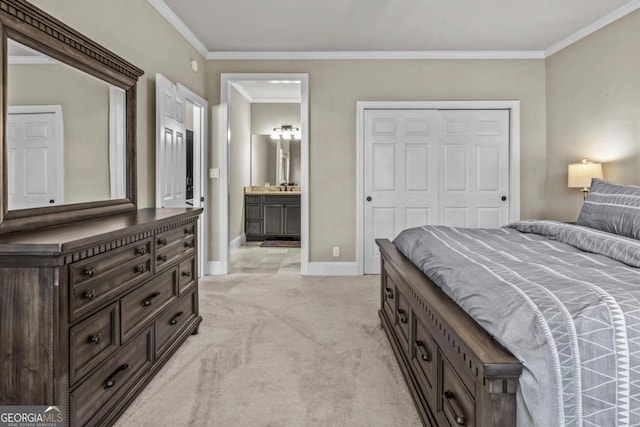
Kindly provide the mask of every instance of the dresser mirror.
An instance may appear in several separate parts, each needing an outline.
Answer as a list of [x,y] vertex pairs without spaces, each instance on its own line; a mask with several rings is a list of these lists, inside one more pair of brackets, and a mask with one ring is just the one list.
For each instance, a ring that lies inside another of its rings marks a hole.
[[30,229],[122,212],[136,209],[135,136],[136,123],[135,108],[137,79],[142,75],[142,71],[24,0],[0,0],[0,19],[3,29],[3,115],[2,176],[3,190],[0,233]]

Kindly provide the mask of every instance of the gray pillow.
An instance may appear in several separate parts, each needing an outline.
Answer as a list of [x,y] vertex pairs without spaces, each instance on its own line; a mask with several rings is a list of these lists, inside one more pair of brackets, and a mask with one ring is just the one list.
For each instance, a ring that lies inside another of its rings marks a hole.
[[576,224],[611,233],[618,235],[640,240],[640,187],[634,186],[625,186],[611,183],[593,177],[590,191],[578,217]]

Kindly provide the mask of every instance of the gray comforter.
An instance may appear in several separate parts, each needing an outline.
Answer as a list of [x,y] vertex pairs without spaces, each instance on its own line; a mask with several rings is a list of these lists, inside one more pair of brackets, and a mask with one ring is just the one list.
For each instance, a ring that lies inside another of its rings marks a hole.
[[615,426],[640,425],[640,267],[640,242],[587,228],[548,221],[524,221],[499,229],[469,229],[434,226],[427,226],[405,230],[394,241],[395,246],[417,266],[487,331],[513,353],[524,365],[517,396],[517,426]]

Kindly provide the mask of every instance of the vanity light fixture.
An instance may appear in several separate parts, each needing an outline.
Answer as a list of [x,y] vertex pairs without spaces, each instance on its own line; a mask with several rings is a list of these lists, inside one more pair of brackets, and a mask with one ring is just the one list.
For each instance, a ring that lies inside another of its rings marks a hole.
[[299,128],[295,128],[291,125],[283,125],[279,128],[274,128],[271,134],[271,139],[283,139],[287,140],[294,139],[298,140],[301,139],[301,133]]
[[601,163],[588,162],[587,159],[583,158],[581,163],[568,164],[568,188],[580,188],[583,193],[583,198],[586,199],[591,184],[592,178],[603,178],[602,166]]

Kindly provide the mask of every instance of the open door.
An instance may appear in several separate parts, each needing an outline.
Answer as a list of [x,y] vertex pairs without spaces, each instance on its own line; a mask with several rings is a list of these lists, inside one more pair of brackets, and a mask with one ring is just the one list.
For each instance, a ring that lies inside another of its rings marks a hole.
[[177,86],[160,74],[156,74],[156,124],[157,128],[156,141],[156,207],[160,208],[169,207],[187,207],[187,174],[185,124],[186,108],[184,96]]

